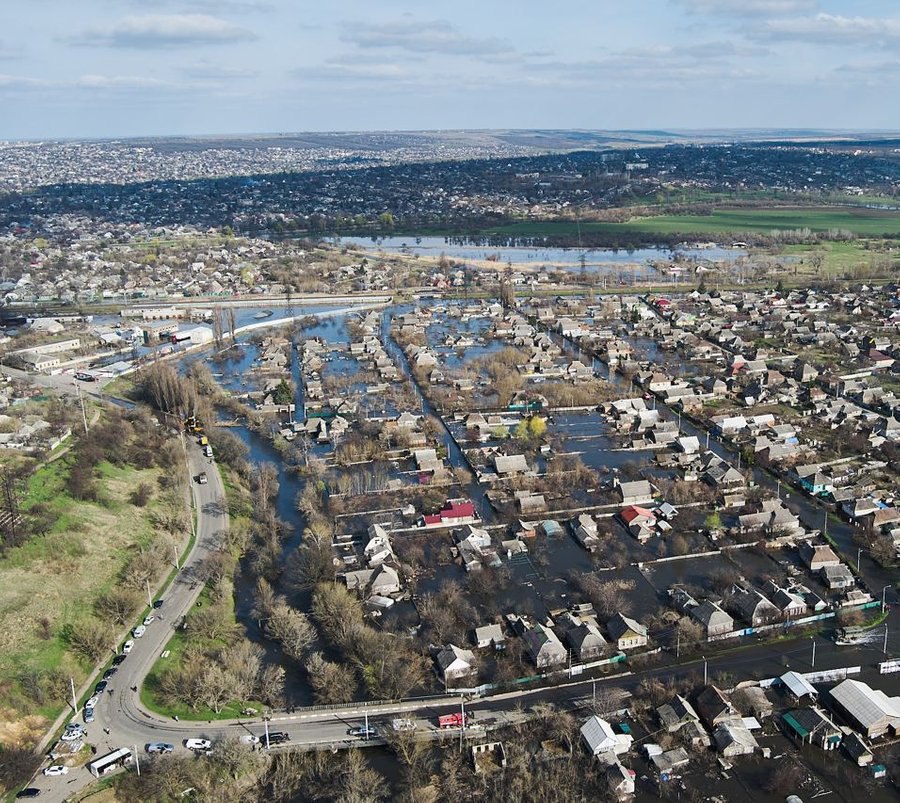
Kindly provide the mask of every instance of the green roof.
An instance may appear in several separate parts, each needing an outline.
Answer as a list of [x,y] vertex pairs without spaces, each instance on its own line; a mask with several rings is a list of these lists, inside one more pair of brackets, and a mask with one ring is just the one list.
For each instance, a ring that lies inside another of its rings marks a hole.
[[782,718],[785,723],[803,739],[809,736],[809,731],[801,725],[791,713],[785,713]]

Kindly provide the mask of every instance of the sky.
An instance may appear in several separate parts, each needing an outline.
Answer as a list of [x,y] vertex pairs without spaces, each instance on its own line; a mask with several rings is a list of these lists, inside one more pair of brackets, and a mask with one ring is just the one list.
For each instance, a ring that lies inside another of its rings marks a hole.
[[814,128],[866,130],[900,130],[897,108],[900,83],[900,6],[895,0],[500,0],[332,0],[314,3],[307,0],[3,0],[3,23],[0,27],[0,140],[333,131],[538,128],[612,130],[631,129]]

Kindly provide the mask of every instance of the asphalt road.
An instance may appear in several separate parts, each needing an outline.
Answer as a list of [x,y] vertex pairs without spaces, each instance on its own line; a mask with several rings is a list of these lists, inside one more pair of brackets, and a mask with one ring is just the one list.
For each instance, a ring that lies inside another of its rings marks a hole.
[[[157,619],[148,626],[143,637],[135,640],[135,646],[109,683],[109,688],[97,703],[94,722],[86,726],[88,743],[96,746],[98,756],[121,746],[136,746],[142,751],[147,742],[180,740],[195,735],[197,727],[186,724],[174,730],[163,731],[166,722],[142,708],[133,686],[139,688],[171,636],[175,625],[194,605],[203,585],[196,578],[197,568],[217,546],[217,533],[228,527],[227,509],[219,503],[224,497],[224,487],[219,473],[195,444],[188,444],[188,459],[194,503],[197,514],[197,535],[194,545],[181,570],[164,594],[164,605],[155,612]],[[39,774],[32,785],[42,789],[42,801],[62,801],[94,779],[86,769],[73,768],[67,777],[46,778]],[[192,479],[202,471],[207,471],[208,484],[200,485]],[[82,722],[80,711],[71,721]]]

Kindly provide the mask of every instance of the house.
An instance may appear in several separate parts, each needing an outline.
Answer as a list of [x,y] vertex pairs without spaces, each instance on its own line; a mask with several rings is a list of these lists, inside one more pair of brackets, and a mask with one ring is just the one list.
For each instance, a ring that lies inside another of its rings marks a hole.
[[844,716],[868,738],[875,739],[890,733],[900,733],[900,698],[887,696],[884,692],[872,688],[865,683],[852,679],[846,679],[830,690],[829,698],[835,710]]
[[582,617],[575,613],[567,612],[558,618],[557,624],[563,631],[564,638],[572,649],[574,655],[581,661],[587,661],[602,655],[608,645],[592,617]]
[[468,499],[449,499],[438,513],[423,516],[420,521],[420,527],[447,527],[477,522],[478,517],[474,504]]
[[524,632],[523,637],[530,656],[535,665],[539,670],[563,664],[568,660],[568,653],[553,630],[539,623]]
[[632,796],[635,792],[635,779],[636,775],[635,771],[627,768],[617,761],[609,765],[606,774],[606,781],[609,792],[617,799],[622,800]]
[[768,499],[762,501],[759,512],[745,514],[738,517],[739,524],[742,531],[762,530],[767,533],[782,533],[795,532],[802,529],[799,519],[788,509],[780,499]]
[[470,651],[450,644],[438,652],[435,658],[439,675],[446,688],[457,685],[458,681],[468,677],[476,672],[476,660],[474,654]]
[[785,619],[794,619],[802,615],[806,612],[807,608],[805,600],[800,595],[783,588],[782,588],[772,581],[771,584],[772,589],[769,595],[769,599],[781,613]]
[[830,474],[823,471],[819,465],[813,464],[811,465],[797,466],[794,470],[799,485],[808,493],[812,495],[817,495],[826,494],[834,489],[832,478]]
[[591,755],[612,764],[617,756],[628,752],[634,739],[630,734],[616,733],[611,724],[595,714],[586,721],[580,730],[581,737]]
[[871,765],[874,760],[874,756],[870,748],[865,742],[860,735],[848,728],[844,728],[844,736],[841,742],[841,747],[856,764],[861,767]]
[[800,557],[809,569],[814,572],[822,570],[827,566],[835,567],[841,565],[841,560],[828,544],[814,544],[808,541],[801,543],[798,547]]
[[368,530],[369,540],[364,549],[364,553],[369,568],[376,568],[386,561],[394,558],[394,554],[390,540],[387,533],[381,525],[377,524],[371,524]]
[[677,695],[669,702],[664,704],[655,710],[663,727],[670,733],[675,733],[679,731],[690,722],[700,722],[699,716],[691,704],[681,695]]
[[759,749],[759,745],[750,730],[737,722],[725,722],[716,727],[713,736],[717,749],[724,757],[728,758],[751,754]]
[[843,736],[841,729],[820,709],[813,707],[792,710],[784,713],[781,718],[784,729],[787,734],[803,743],[813,744],[827,751],[835,750],[840,746]]
[[699,623],[704,629],[706,637],[710,638],[732,632],[734,628],[734,619],[717,604],[709,600],[705,600],[704,602],[688,611],[690,617]]
[[369,585],[371,594],[383,596],[399,592],[402,586],[398,573],[393,567],[386,565],[382,565],[375,570]]
[[582,512],[571,524],[574,536],[581,546],[591,552],[599,548],[600,543],[598,535],[598,529],[596,521],[588,514]]
[[435,448],[424,448],[415,450],[411,453],[416,464],[416,469],[420,472],[435,472],[440,471],[443,466],[443,461],[438,457]]
[[636,621],[617,612],[606,624],[606,629],[619,650],[635,649],[647,646],[649,641],[647,628]]
[[701,719],[711,731],[719,725],[727,721],[740,720],[740,714],[723,692],[715,686],[706,687],[698,696],[696,700],[695,709]]
[[735,587],[728,598],[728,608],[744,621],[754,627],[779,620],[781,616],[779,609],[757,590]]
[[643,543],[651,537],[657,524],[657,519],[653,512],[647,508],[642,507],[635,505],[631,505],[623,509],[618,515],[631,534]]
[[492,624],[479,627],[474,630],[474,640],[477,648],[485,648],[493,646],[494,649],[499,651],[505,648],[505,636],[501,624]]
[[796,700],[801,701],[807,697],[814,701],[818,698],[818,693],[809,681],[802,675],[794,671],[790,671],[779,677],[781,683]]
[[526,460],[525,455],[518,454],[516,455],[496,455],[494,458],[495,469],[498,476],[503,478],[530,473],[530,469]]
[[769,700],[764,689],[760,686],[756,685],[751,685],[740,688],[741,700],[741,705],[748,714],[758,720],[770,717],[774,709],[773,703]]
[[855,579],[851,570],[845,564],[834,565],[827,565],[821,570],[823,579],[830,591],[843,591],[854,587],[855,583]]
[[[685,748],[680,747],[667,751],[656,752],[655,749],[651,755],[650,744],[646,748],[651,762],[661,777],[668,776],[674,771],[689,764],[690,758]],[[658,746],[655,747],[659,750]]]
[[399,592],[402,586],[397,571],[388,565],[382,565],[376,568],[347,572],[344,576],[347,589],[363,591],[368,590],[371,595],[386,596],[390,594]]
[[618,490],[621,500],[624,505],[637,505],[647,503],[653,501],[653,489],[650,483],[645,480],[622,483],[618,486]]

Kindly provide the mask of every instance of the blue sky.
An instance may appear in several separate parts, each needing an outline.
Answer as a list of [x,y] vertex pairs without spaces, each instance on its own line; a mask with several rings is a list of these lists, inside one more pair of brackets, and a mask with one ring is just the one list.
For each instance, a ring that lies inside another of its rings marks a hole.
[[0,34],[0,139],[308,131],[488,128],[563,128],[606,129],[818,127],[860,129],[898,129],[897,104],[900,69],[900,11],[895,0],[707,0],[456,0],[452,3],[400,0],[114,0],[6,0]]

